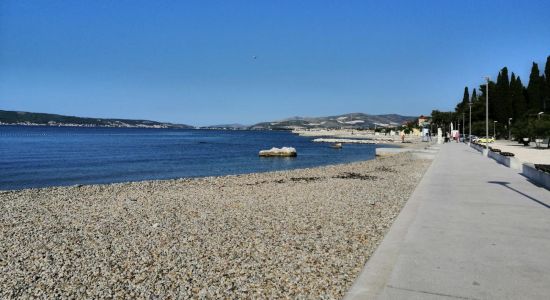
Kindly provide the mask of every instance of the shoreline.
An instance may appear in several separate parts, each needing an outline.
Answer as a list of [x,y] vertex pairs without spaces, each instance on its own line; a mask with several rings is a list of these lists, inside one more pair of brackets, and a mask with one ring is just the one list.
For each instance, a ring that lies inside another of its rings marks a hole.
[[[349,162],[345,162],[333,163],[310,167],[281,170],[272,170],[260,172],[239,173],[220,175],[198,176],[179,177],[160,179],[148,179],[133,181],[123,181],[99,183],[91,183],[59,185],[36,187],[32,187],[17,189],[4,189],[0,188],[0,195],[6,192],[11,192],[27,190],[39,190],[51,188],[66,188],[86,186],[93,186],[98,185],[100,186],[111,185],[130,184],[135,183],[171,181],[207,178],[217,178],[229,176],[235,176],[257,174],[265,174],[298,170],[305,170],[325,167],[336,166],[371,161],[378,158],[375,153],[375,156],[369,159],[365,159]],[[377,148],[406,148],[417,147],[419,144],[406,144],[397,143],[395,144],[376,144]],[[284,158],[266,158],[269,159],[288,159],[283,157]],[[291,159],[300,159],[295,157],[291,157]],[[420,145],[424,147],[425,145]]]
[[[152,181],[152,182],[163,181],[172,181],[192,179],[211,178],[216,178],[230,176],[235,176],[255,174],[263,174],[292,171],[297,170],[305,170],[325,167],[336,166],[371,161],[380,158],[380,157],[376,155],[370,159],[359,160],[350,162],[333,163],[311,167],[282,170],[275,170],[260,172],[240,173],[220,175],[198,176],[178,177],[174,178],[156,179],[148,179],[132,181],[123,181],[99,183],[91,183],[59,185],[36,187],[32,187],[16,189],[0,189],[0,195],[6,192],[13,192],[27,190],[39,190],[51,188],[65,188],[87,186],[98,185],[102,186],[106,185],[110,185],[140,183]],[[380,146],[376,148],[403,148],[422,149],[434,143],[402,143],[385,143],[381,144],[365,143],[364,144]],[[274,158],[278,160],[282,158]],[[342,143],[346,145],[346,142]],[[353,142],[348,144],[354,144]]]
[[1,296],[8,298],[35,295],[90,297],[126,296],[135,297],[259,297],[263,298],[294,297],[341,298],[349,288],[420,180],[431,161],[413,159],[412,155],[405,153],[389,157],[357,162],[293,170],[208,177],[77,186],[37,188],[2,192],[1,207],[4,214],[0,220],[0,242],[4,247],[0,277]]
[[[226,177],[236,177],[250,175],[265,175],[275,173],[308,170],[326,167],[341,166],[351,164],[367,162],[382,158],[375,154],[375,156],[370,159],[366,159],[348,162],[333,163],[311,167],[289,169],[283,170],[273,170],[260,172],[238,173],[221,175],[199,176],[194,176],[159,179],[148,179],[132,181],[107,182],[103,183],[90,183],[63,185],[57,185],[38,187],[33,187],[17,189],[0,189],[0,195],[9,192],[16,192],[28,190],[39,190],[65,188],[75,188],[91,186],[104,186],[115,185],[136,184],[153,182],[178,181],[182,181],[202,179],[216,179]],[[378,144],[382,146],[376,148],[411,148],[411,144],[405,144]],[[289,157],[270,157],[266,159],[288,159]],[[289,159],[298,159],[295,157],[291,157]],[[389,145],[391,147],[384,147]],[[397,154],[397,152],[391,154]]]
[[[349,162],[334,163],[310,167],[298,168],[282,170],[273,170],[261,172],[238,173],[222,175],[198,176],[181,177],[161,179],[148,179],[132,181],[109,182],[103,183],[78,184],[62,185],[56,185],[39,187],[35,187],[16,189],[0,189],[0,195],[12,192],[19,192],[27,190],[44,190],[51,189],[72,188],[76,188],[96,186],[100,187],[113,185],[116,186],[130,184],[140,184],[169,182],[174,181],[174,182],[205,179],[210,180],[214,180],[226,177],[237,177],[251,175],[265,175],[289,172],[296,171],[304,171],[326,167],[333,167],[347,165],[349,164],[362,163],[379,159],[380,157],[376,155],[370,159],[361,160]],[[298,159],[295,157],[269,157],[263,159]],[[396,146],[391,148],[397,148]]]

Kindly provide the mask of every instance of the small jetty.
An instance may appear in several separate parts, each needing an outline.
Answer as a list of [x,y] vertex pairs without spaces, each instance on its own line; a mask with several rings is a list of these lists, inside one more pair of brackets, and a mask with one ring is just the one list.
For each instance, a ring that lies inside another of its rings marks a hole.
[[317,138],[312,141],[314,142],[334,143],[332,144],[340,143],[347,143],[366,144],[378,144],[379,142],[378,140],[364,139],[358,139],[338,138]]
[[278,148],[274,147],[268,150],[262,150],[259,152],[259,156],[262,157],[295,157],[297,156],[297,152],[295,148],[291,147],[286,147]]

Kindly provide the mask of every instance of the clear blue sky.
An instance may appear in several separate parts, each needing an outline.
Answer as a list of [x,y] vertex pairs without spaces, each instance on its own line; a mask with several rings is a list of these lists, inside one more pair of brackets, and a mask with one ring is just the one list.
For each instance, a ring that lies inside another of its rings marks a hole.
[[277,1],[43,1],[1,0],[0,5],[0,109],[56,113],[81,116],[139,118],[199,125],[240,122],[246,124],[295,116],[319,116],[351,112],[415,114],[430,113],[432,109],[451,109],[462,96],[464,86],[478,86],[485,74],[495,77],[500,67],[507,66],[526,80],[533,60],[542,64],[550,53],[550,1]]

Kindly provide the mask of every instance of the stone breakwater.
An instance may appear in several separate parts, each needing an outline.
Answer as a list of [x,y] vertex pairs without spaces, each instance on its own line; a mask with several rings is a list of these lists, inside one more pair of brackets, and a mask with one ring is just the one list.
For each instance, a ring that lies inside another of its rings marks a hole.
[[231,176],[115,184],[50,188],[0,192],[0,298],[203,298],[341,298],[349,288],[412,192],[430,163],[425,160],[414,160],[410,154],[404,153],[378,160],[298,170]]
[[380,142],[376,140],[358,139],[346,139],[326,138],[317,138],[312,141],[314,142],[335,143],[347,143],[366,144],[377,144]]
[[[295,130],[292,132],[300,136],[311,137],[318,137],[324,139],[341,139],[364,140],[372,141],[378,143],[390,143],[401,142],[401,138],[398,133],[395,135],[374,134],[368,131],[362,131],[354,130],[345,129],[341,130]],[[422,139],[420,136],[410,135],[406,135],[405,138],[406,141],[414,143],[422,143]]]

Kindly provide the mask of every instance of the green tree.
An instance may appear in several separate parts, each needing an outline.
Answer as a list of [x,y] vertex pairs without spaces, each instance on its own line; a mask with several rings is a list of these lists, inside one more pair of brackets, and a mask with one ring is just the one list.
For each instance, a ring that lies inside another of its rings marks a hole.
[[546,112],[550,112],[550,56],[548,56],[546,62],[544,74],[545,80],[544,79],[545,82],[542,102],[543,100],[543,110]]
[[[470,100],[472,108],[472,121],[474,121],[474,106],[477,104],[478,100],[477,94],[477,90],[474,88],[472,92],[472,94]],[[467,112],[469,116],[470,110],[469,106]]]
[[511,99],[512,109],[513,114],[512,117],[514,121],[518,120],[525,117],[527,110],[527,103],[526,99],[524,95],[525,91],[525,87],[523,85],[519,76],[517,78],[513,72],[512,74],[510,84]]
[[[482,121],[472,121],[472,135],[479,136],[485,136],[486,132],[485,127],[485,122],[484,120]],[[490,135],[492,135],[492,127],[490,127],[489,134]]]
[[455,111],[460,114],[466,111],[468,107],[468,102],[470,101],[468,88],[467,85],[464,89],[464,91],[463,98],[461,102],[456,105]]
[[511,129],[512,135],[517,142],[521,142],[523,138],[531,138],[532,134],[532,129],[529,125],[528,119],[527,118],[523,118],[514,122]]
[[538,113],[542,108],[542,96],[544,81],[544,77],[540,77],[540,72],[537,64],[533,62],[528,84],[527,91],[529,110],[532,113]]
[[453,116],[457,115],[455,114],[457,113],[449,112],[442,112],[438,110],[433,110],[431,116],[432,114],[432,124],[433,124],[437,127],[438,127],[442,128],[443,132],[449,131],[449,128],[450,124],[453,120]]
[[[527,87],[523,85],[521,78],[513,73],[509,76],[506,66],[499,71],[496,82],[489,81],[488,92],[489,97],[488,110],[490,134],[492,134],[493,122],[496,120],[497,136],[507,135],[508,118],[513,118],[512,129],[516,138],[550,136],[550,91],[550,55],[546,60],[546,64],[542,76],[537,64],[533,63]],[[468,113],[468,101],[472,102],[472,133],[476,135],[485,135],[487,86],[484,82],[478,90],[474,89],[470,98],[467,87],[465,87],[463,99],[456,105],[455,112],[449,112],[433,111],[432,116],[435,124],[448,129],[450,123],[455,121],[463,112]],[[547,112],[541,117],[534,117],[540,111]]]
[[[478,100],[472,108],[472,117],[474,120],[474,106],[475,108],[475,120],[482,120],[484,121],[486,117],[485,113],[486,109],[486,88],[487,88],[486,84],[482,84],[479,88],[481,94],[478,98]],[[489,81],[489,119],[493,119],[495,115],[495,97],[496,85],[494,81]]]
[[510,90],[510,83],[508,75],[508,71],[505,66],[499,73],[498,78],[496,84],[496,89],[495,94],[493,98],[492,104],[496,106],[493,109],[494,113],[492,117],[503,125],[507,121],[509,117],[512,117],[512,102]]
[[530,131],[532,134],[534,138],[540,138],[542,139],[550,137],[550,118],[535,118],[529,121]]

